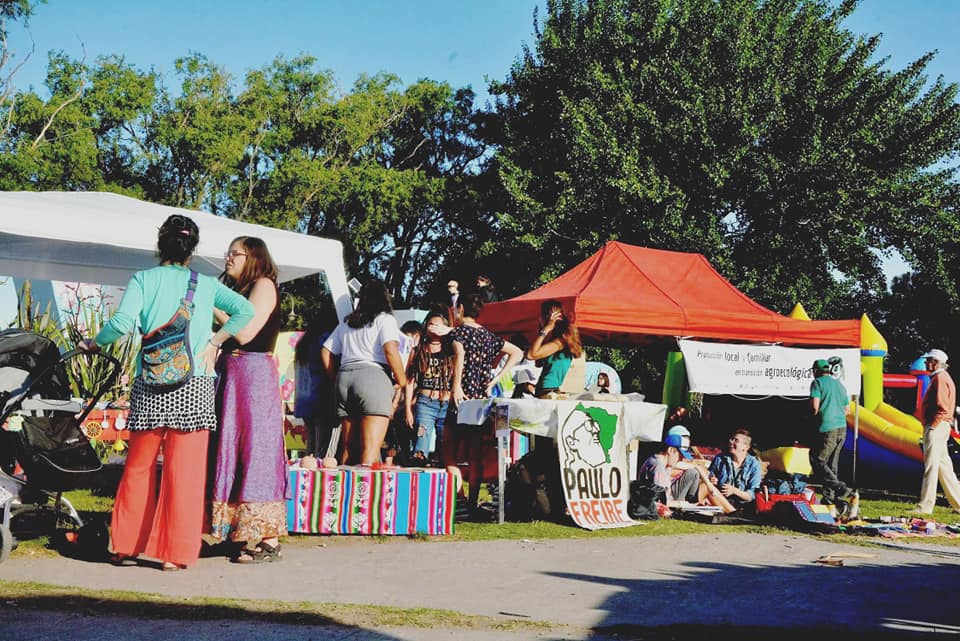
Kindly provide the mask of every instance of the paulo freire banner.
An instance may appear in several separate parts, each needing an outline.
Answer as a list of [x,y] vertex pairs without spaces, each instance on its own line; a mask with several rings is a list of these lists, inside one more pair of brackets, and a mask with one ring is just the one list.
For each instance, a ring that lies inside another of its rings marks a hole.
[[816,359],[828,360],[833,367],[833,374],[844,385],[849,395],[860,394],[860,354],[857,348],[794,348],[779,346],[714,343],[682,339],[678,341],[683,356],[690,391],[712,394],[772,395],[779,396],[808,396],[812,378],[812,365]]
[[558,428],[557,439],[563,488],[570,515],[578,525],[590,530],[635,525],[635,521],[627,514],[627,503],[629,496],[629,482],[622,412],[618,410],[611,411],[611,404],[593,404],[589,402],[557,401]]

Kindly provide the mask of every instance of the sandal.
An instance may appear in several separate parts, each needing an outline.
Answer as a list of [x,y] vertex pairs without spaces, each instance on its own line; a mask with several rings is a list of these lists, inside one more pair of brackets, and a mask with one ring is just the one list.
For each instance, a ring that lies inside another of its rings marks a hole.
[[410,457],[408,467],[426,467],[428,463],[428,459],[423,453],[418,451]]
[[281,550],[281,546],[278,542],[276,545],[271,545],[261,541],[257,546],[257,549],[263,554],[263,561],[268,562],[280,561],[283,557]]
[[231,562],[240,564],[257,563],[262,562],[262,551],[258,548],[251,548],[243,547],[231,558]]
[[274,546],[261,542],[254,548],[242,548],[238,554],[231,560],[235,563],[242,564],[267,563],[282,560],[281,548],[280,544]]
[[178,571],[185,568],[184,567],[174,563],[170,562],[163,562],[161,565],[161,570],[165,572],[169,572]]

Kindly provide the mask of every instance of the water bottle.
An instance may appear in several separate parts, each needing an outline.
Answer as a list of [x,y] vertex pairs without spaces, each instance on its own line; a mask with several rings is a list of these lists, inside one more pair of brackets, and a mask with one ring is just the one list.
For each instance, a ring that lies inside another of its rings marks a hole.
[[850,501],[849,514],[848,519],[852,520],[859,517],[859,501],[860,503],[859,491],[855,491],[852,495]]

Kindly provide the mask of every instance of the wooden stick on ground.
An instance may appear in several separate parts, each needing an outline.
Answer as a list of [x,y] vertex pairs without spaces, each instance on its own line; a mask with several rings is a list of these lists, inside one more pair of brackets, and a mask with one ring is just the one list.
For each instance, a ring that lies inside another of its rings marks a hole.
[[737,510],[722,493],[710,480],[707,470],[700,465],[693,465],[700,475],[708,490],[708,499],[712,504],[721,508],[726,513],[731,513]]

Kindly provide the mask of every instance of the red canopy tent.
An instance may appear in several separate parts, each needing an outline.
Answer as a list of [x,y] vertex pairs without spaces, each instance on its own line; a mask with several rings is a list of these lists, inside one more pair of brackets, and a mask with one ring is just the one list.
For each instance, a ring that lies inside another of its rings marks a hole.
[[507,336],[517,333],[533,336],[538,329],[540,303],[552,299],[558,300],[572,316],[582,336],[595,343],[637,343],[651,336],[670,336],[720,339],[730,341],[782,343],[787,345],[860,346],[860,320],[810,321],[789,318],[765,308],[739,291],[713,268],[703,255],[645,248],[612,241],[591,257],[552,281],[526,294],[483,307],[479,322],[491,331]]

